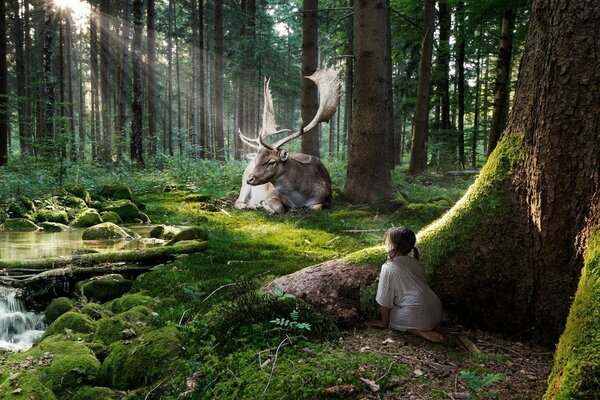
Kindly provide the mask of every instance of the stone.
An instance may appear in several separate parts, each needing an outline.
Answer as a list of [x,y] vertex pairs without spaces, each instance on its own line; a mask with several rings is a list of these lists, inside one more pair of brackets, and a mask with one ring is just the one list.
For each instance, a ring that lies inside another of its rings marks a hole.
[[115,201],[111,201],[106,203],[104,207],[104,211],[111,211],[116,213],[125,222],[132,222],[136,219],[140,217],[140,212],[138,208],[132,201],[128,200],[117,200]]
[[85,228],[100,224],[103,222],[103,221],[99,213],[94,209],[85,209],[72,221],[70,225],[74,227],[81,228]]
[[95,328],[95,323],[89,316],[73,311],[68,311],[56,319],[48,328],[46,332],[47,335],[60,334],[64,334],[67,330],[80,333],[93,333]]
[[120,216],[116,213],[112,211],[105,211],[100,214],[103,221],[104,222],[111,222],[118,225],[123,223],[123,221]]
[[79,184],[70,184],[72,185],[67,185],[63,187],[63,191],[81,199],[88,205],[92,204],[91,203],[91,198],[89,193],[85,188],[85,187]]
[[174,244],[180,241],[191,240],[208,240],[208,233],[204,228],[196,226],[186,228],[177,233],[166,245],[169,246]]
[[70,229],[70,227],[61,223],[53,222],[42,222],[40,225],[41,229],[45,232],[63,232]]
[[344,260],[334,260],[305,268],[296,272],[276,279],[263,288],[266,291],[274,293],[276,287],[280,287],[285,293],[290,293],[297,298],[310,304],[323,313],[337,318],[341,325],[353,325],[360,319],[360,295],[361,287],[370,285],[378,278],[380,268],[366,265],[356,265]]
[[51,324],[63,314],[74,309],[74,302],[70,299],[66,297],[59,297],[52,300],[50,304],[46,307],[45,314],[45,319],[47,324]]
[[181,230],[172,226],[164,225],[158,225],[151,229],[149,234],[150,238],[164,239],[169,240],[173,239],[176,234]]
[[83,232],[82,238],[85,242],[85,240],[124,240],[131,239],[131,236],[127,232],[117,225],[113,223],[109,222],[105,222],[88,228]]
[[93,299],[100,302],[106,302],[122,296],[124,294],[130,291],[133,284],[131,280],[124,279],[123,275],[115,274],[111,274],[107,275],[99,276],[83,281],[77,282],[75,286],[75,291],[78,295],[82,295],[89,299]]
[[38,211],[37,216],[37,220],[40,222],[51,222],[63,224],[67,224],[69,219],[67,212],[63,209],[43,209]]
[[11,218],[5,220],[3,224],[3,229],[7,231],[24,232],[36,231],[40,229],[35,223],[28,219],[22,218]]
[[133,202],[134,201],[134,197],[131,189],[123,185],[107,185],[102,187],[98,193],[101,196],[107,199],[118,200],[124,199],[129,200]]

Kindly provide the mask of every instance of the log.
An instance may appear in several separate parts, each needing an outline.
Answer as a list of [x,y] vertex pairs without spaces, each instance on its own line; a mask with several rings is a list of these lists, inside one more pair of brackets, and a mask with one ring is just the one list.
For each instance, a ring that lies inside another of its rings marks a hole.
[[34,270],[48,270],[70,266],[85,267],[93,266],[98,264],[120,262],[147,263],[157,264],[167,260],[174,259],[177,255],[190,254],[202,251],[208,248],[208,241],[184,241],[172,246],[165,246],[140,250],[132,250],[117,252],[95,253],[64,257],[59,257],[31,260],[0,261],[0,274],[9,275],[17,275],[24,273],[30,273]]

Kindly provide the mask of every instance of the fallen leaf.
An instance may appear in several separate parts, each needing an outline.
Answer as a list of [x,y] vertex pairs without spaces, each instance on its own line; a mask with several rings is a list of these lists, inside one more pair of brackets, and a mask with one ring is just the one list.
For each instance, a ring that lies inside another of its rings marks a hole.
[[22,392],[22,389],[20,388],[18,388],[12,391],[14,392],[11,393],[15,394],[18,394]]
[[381,343],[385,345],[387,344],[394,343],[396,342],[394,340],[390,338],[387,338]]
[[370,350],[370,346],[365,346],[360,348],[360,352],[364,352],[368,350]]
[[415,376],[417,376],[418,377],[423,376],[424,372],[419,369],[415,369],[414,372]]

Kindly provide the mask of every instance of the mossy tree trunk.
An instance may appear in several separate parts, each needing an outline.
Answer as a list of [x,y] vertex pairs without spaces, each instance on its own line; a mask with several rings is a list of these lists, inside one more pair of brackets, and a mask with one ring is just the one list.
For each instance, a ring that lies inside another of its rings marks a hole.
[[583,258],[592,230],[600,225],[600,106],[597,97],[600,87],[600,26],[596,22],[600,16],[600,3],[536,0],[532,4],[530,24],[512,112],[504,136],[476,182],[461,201],[442,219],[420,233],[420,241],[426,262],[434,271],[435,289],[447,307],[472,324],[487,329],[534,337],[543,342],[554,342],[562,332],[583,264]]

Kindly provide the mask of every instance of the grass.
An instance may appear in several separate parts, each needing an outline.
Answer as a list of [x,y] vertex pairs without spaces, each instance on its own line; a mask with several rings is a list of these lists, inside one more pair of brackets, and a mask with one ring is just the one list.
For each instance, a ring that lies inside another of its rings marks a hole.
[[[70,165],[63,183],[79,183],[92,190],[117,182],[128,185],[144,204],[153,223],[203,226],[209,233],[210,248],[205,252],[183,257],[136,279],[133,289],[161,299],[172,298],[171,306],[158,309],[158,316],[153,321],[157,328],[167,325],[181,325],[186,353],[187,376],[172,377],[161,388],[163,398],[173,398],[191,384],[195,398],[319,398],[325,389],[341,390],[348,385],[365,388],[359,377],[377,381],[383,388],[391,376],[401,377],[408,374],[401,362],[390,364],[377,354],[345,351],[335,344],[336,328],[332,321],[309,307],[289,299],[283,301],[260,294],[257,289],[274,278],[323,261],[349,256],[354,261],[379,265],[383,261],[382,236],[388,227],[404,225],[417,231],[451,207],[467,189],[473,179],[430,174],[415,178],[409,177],[402,167],[392,173],[399,194],[394,206],[388,210],[374,210],[368,205],[348,204],[341,192],[345,173],[343,162],[335,160],[326,163],[331,173],[334,187],[334,207],[319,213],[296,212],[271,217],[262,211],[238,211],[229,206],[237,195],[244,164],[235,162],[224,165],[212,162],[170,159],[161,161],[161,169],[131,171],[124,168],[107,169]],[[14,165],[2,170],[11,178],[0,183],[0,203],[18,193],[35,198],[58,188],[55,180],[46,176],[50,167],[34,174],[34,183],[26,184],[30,172]],[[293,310],[298,310],[298,321],[311,324],[311,332],[283,328],[270,322],[277,318],[288,318]],[[177,191],[163,192],[166,184],[178,187]]]

